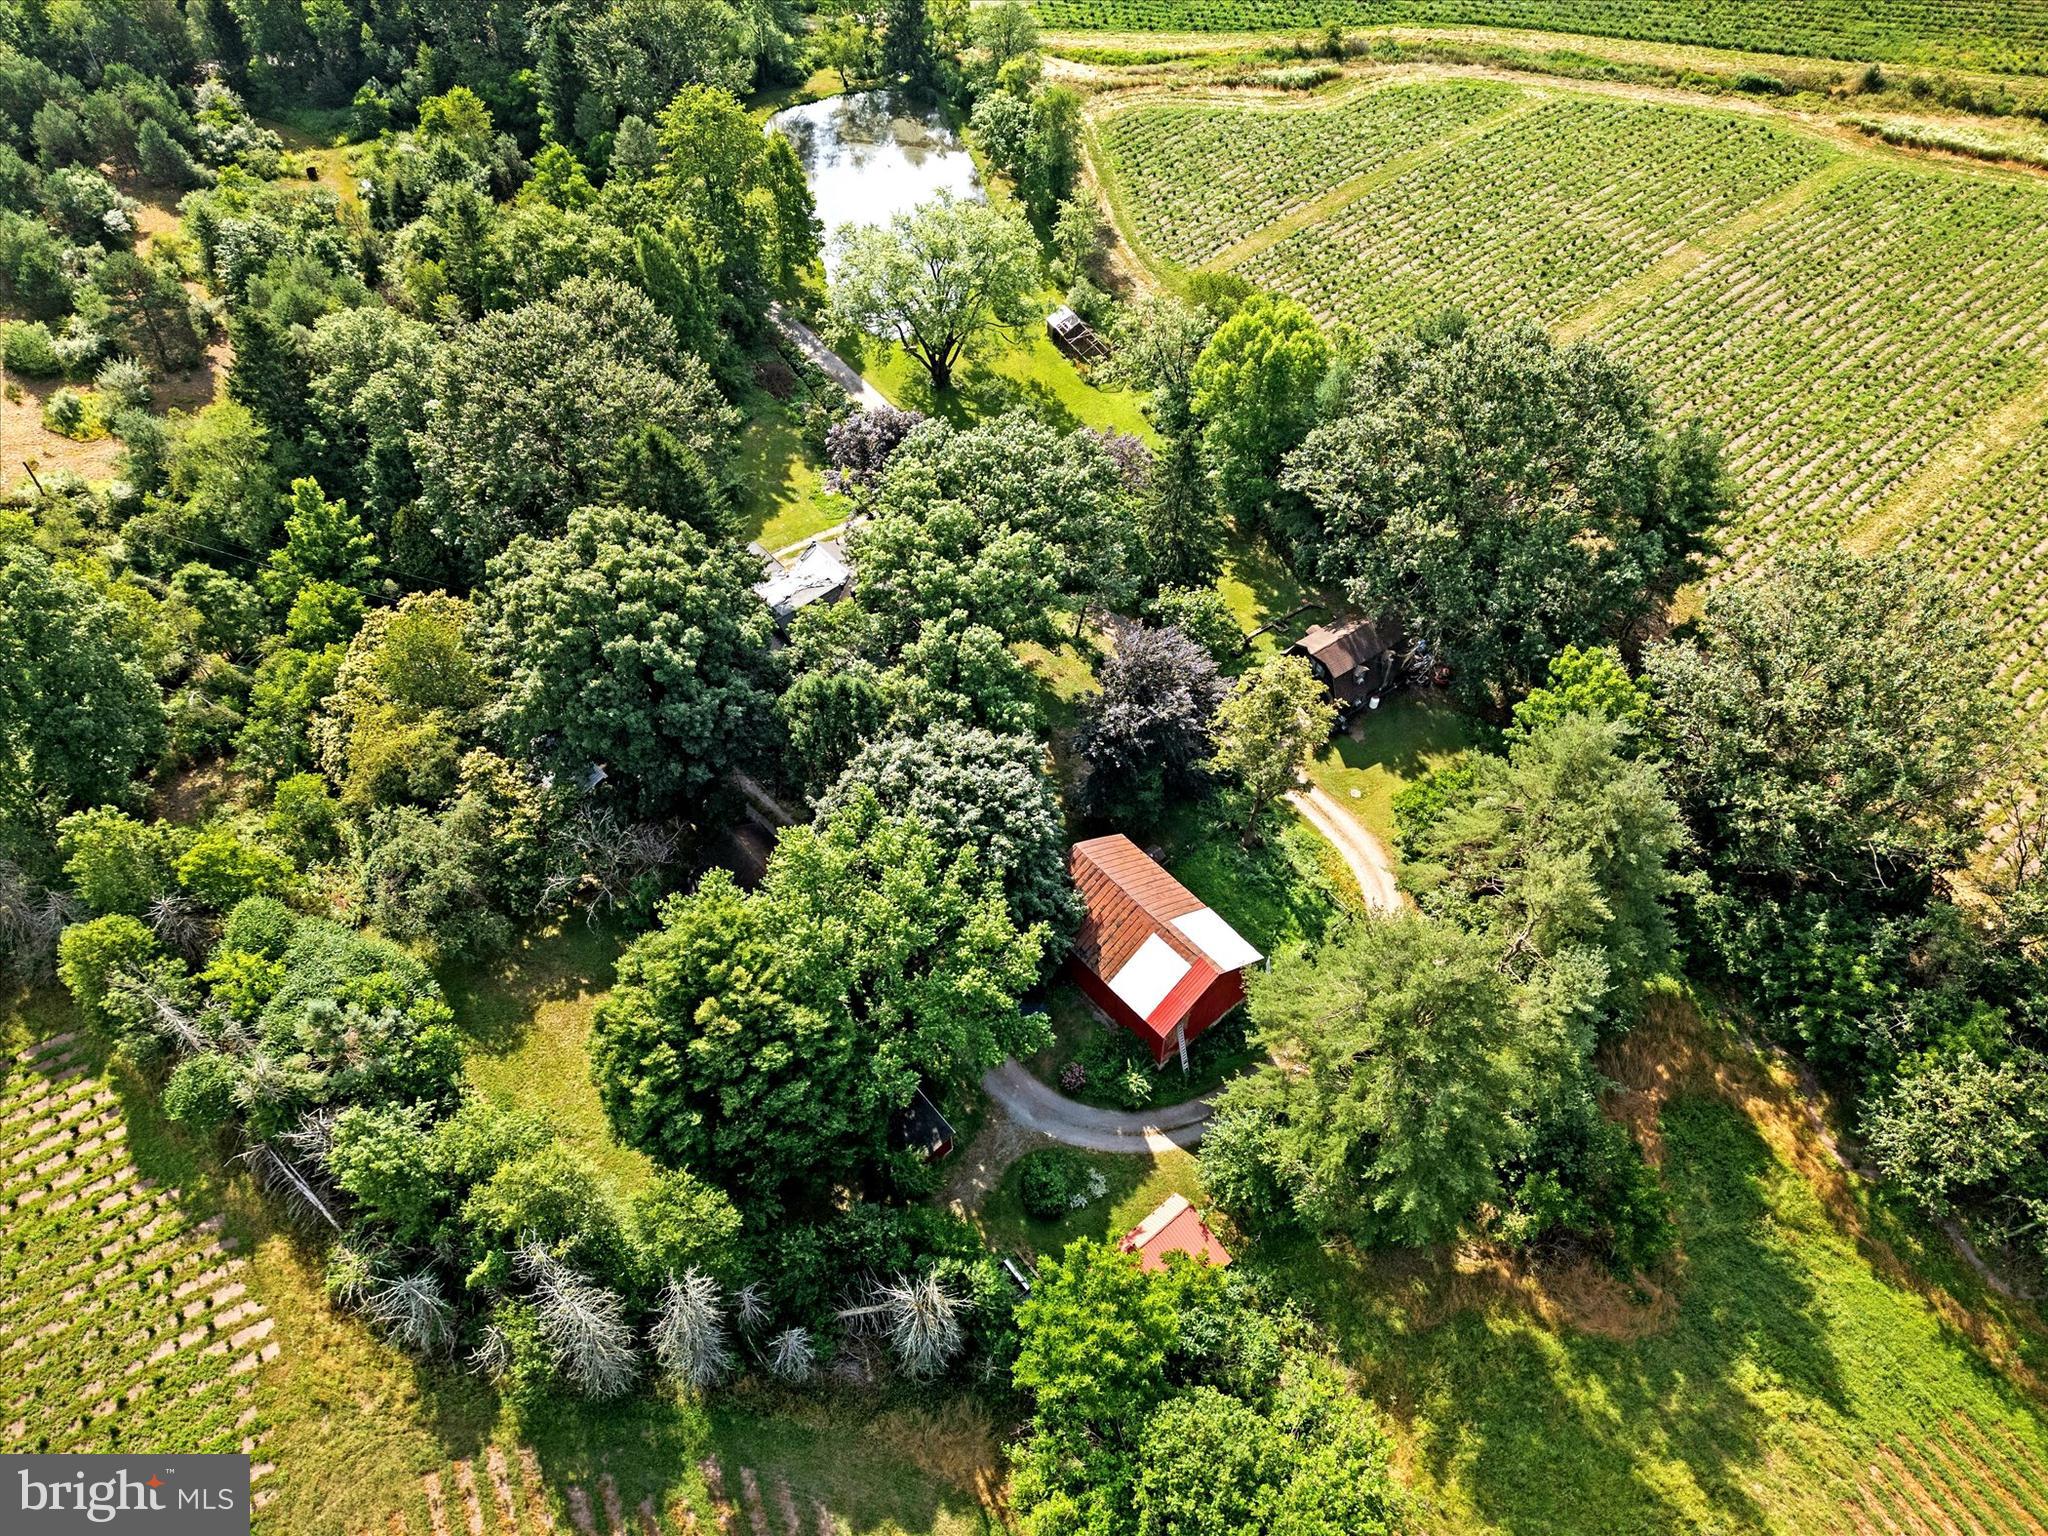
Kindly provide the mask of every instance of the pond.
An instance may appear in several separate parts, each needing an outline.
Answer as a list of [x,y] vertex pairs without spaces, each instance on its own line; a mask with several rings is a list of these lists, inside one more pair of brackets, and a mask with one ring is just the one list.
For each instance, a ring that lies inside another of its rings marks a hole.
[[961,197],[979,197],[980,189],[971,158],[939,110],[918,111],[897,91],[871,91],[843,95],[786,109],[769,118],[768,127],[790,139],[805,173],[824,230],[827,276],[835,270],[835,237],[844,226],[882,223],[947,189]]

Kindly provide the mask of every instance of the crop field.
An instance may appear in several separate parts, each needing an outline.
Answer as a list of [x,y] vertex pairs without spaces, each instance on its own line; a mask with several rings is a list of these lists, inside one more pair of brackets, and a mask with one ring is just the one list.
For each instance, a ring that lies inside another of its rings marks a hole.
[[1311,107],[1248,113],[1180,105],[1116,114],[1101,135],[1114,164],[1128,168],[1145,193],[1132,206],[1139,239],[1146,250],[1174,263],[1197,266],[1217,256],[1241,230],[1258,229],[1293,213],[1345,183],[1426,147],[1452,130],[1493,117],[1528,98],[1513,87],[1484,82],[1395,85],[1331,108]]
[[1479,319],[1524,318],[1555,326],[1617,286],[1650,270],[1680,242],[1698,238],[1822,169],[1834,156],[1828,146],[1760,121],[1635,103],[1568,98],[1550,101],[1455,145],[1236,264],[1255,285],[1299,298],[1325,320],[1342,320],[1373,334],[1399,328],[1415,317],[1454,304]]
[[[1209,250],[1206,262],[1302,300],[1323,320],[1380,336],[1451,304],[1483,320],[1527,319],[1605,344],[1638,365],[1672,413],[1717,424],[1741,488],[1740,512],[1723,534],[1724,570],[1741,571],[1771,549],[1836,537],[1865,548],[1914,543],[1974,594],[2005,651],[2005,681],[2035,742],[2048,738],[2048,221],[2048,184],[2035,177],[1941,165],[1842,143],[1757,115],[1543,89],[1394,160],[1372,150],[1345,175],[1344,145],[1382,143],[1358,125],[1397,89],[1381,85],[1318,109],[1140,104],[1107,109],[1098,132],[1127,236],[1146,260]],[[1297,212],[1236,216],[1190,192],[1291,159],[1315,167]],[[1405,101],[1392,115],[1408,126],[1416,113]]]
[[1897,542],[1920,553],[1981,599],[1977,615],[2005,657],[2000,682],[2007,688],[2038,757],[2048,743],[2048,619],[2048,422],[2037,421],[2033,428],[1912,520]]
[[1125,31],[1271,31],[1325,26],[1424,25],[1508,27],[1841,59],[1932,63],[1999,71],[2038,72],[2048,68],[2048,4],[2041,0],[1033,0],[1045,26],[1058,29]]
[[111,1081],[91,1066],[80,1038],[61,1032],[14,1054],[0,1074],[0,1213],[7,1237],[0,1268],[0,1450],[20,1454],[173,1448],[188,1451],[254,1451],[263,1437],[252,1402],[255,1373],[278,1352],[264,1307],[247,1289],[244,1260],[214,1218],[192,1219],[175,1189],[158,1188],[140,1174],[127,1146],[128,1121]]

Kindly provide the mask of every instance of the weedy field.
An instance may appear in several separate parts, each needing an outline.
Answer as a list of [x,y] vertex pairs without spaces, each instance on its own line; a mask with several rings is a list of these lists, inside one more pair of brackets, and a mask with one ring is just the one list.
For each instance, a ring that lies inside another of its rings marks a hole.
[[1035,0],[1035,8],[1051,28],[1115,31],[1244,32],[1317,27],[1403,24],[1543,28],[1549,31],[1836,58],[1948,64],[1989,70],[2037,71],[2048,67],[2048,5],[2037,0],[1688,0]]
[[2048,515],[2041,492],[2041,435],[2048,416],[2048,184],[2039,175],[1905,155],[1793,117],[1556,86],[1400,78],[1314,99],[1177,100],[1155,94],[1098,100],[1094,150],[1127,242],[1170,281],[1190,267],[1235,271],[1371,338],[1445,306],[1488,320],[1531,319],[1567,338],[1592,337],[1638,365],[1673,412],[1719,426],[1743,494],[1739,514],[1723,534],[1724,570],[1744,570],[1773,548],[1833,538],[1866,548],[1916,542],[1984,602],[1984,616],[2009,647],[2003,676],[2033,754],[2048,740],[2048,595],[2038,574]]

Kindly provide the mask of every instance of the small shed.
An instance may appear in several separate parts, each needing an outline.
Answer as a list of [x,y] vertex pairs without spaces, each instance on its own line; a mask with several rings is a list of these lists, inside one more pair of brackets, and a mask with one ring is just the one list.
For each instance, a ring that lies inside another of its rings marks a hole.
[[1288,654],[1305,657],[1317,678],[1324,684],[1338,712],[1340,726],[1387,689],[1398,674],[1398,659],[1383,641],[1373,621],[1356,616],[1329,626],[1315,625],[1288,649]]
[[1243,972],[1263,959],[1262,954],[1127,837],[1117,833],[1073,845],[1069,867],[1085,904],[1085,914],[1067,962],[1069,974],[1097,1008],[1144,1043],[1159,1066],[1176,1053],[1186,1070],[1188,1044],[1245,999]]
[[955,1143],[954,1127],[920,1085],[909,1103],[896,1111],[891,1120],[892,1141],[899,1147],[922,1153],[928,1162],[936,1162],[951,1154]]
[[822,540],[807,546],[789,563],[774,561],[775,567],[753,589],[769,607],[779,629],[786,629],[801,609],[815,602],[836,602],[849,595],[854,580],[851,567],[838,543]]
[[1121,1240],[1121,1251],[1138,1254],[1142,1270],[1150,1273],[1165,1269],[1168,1256],[1177,1252],[1191,1255],[1198,1263],[1206,1262],[1219,1268],[1228,1266],[1233,1260],[1199,1213],[1185,1197],[1173,1193]]
[[1077,361],[1092,363],[1106,361],[1110,355],[1108,346],[1091,326],[1069,307],[1062,305],[1051,312],[1046,321],[1047,334],[1054,344]]

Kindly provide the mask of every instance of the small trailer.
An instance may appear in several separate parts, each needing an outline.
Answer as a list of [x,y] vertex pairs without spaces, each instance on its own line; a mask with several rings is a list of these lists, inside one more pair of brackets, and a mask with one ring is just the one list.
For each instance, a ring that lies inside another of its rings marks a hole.
[[1108,361],[1111,350],[1093,328],[1069,307],[1063,305],[1053,311],[1046,319],[1047,334],[1054,344],[1077,362],[1094,363]]

